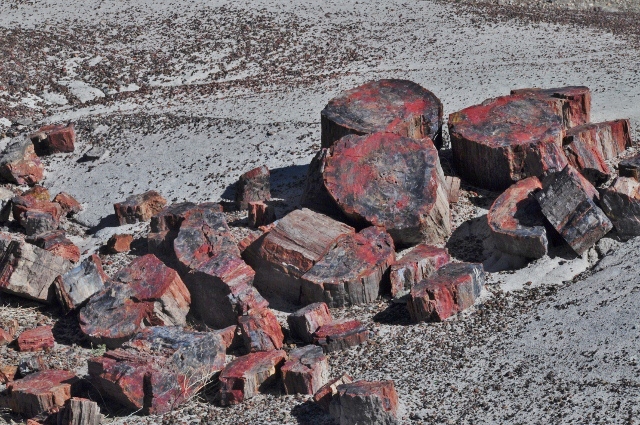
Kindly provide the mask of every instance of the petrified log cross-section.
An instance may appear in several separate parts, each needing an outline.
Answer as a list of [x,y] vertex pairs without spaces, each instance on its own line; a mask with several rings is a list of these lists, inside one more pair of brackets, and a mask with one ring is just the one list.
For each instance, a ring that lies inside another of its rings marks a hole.
[[442,144],[441,131],[442,127],[443,107],[441,101],[431,92],[411,81],[394,79],[382,80],[370,82],[345,92],[330,101],[321,112],[321,130],[322,148],[328,148],[344,136],[350,134],[363,135],[378,132],[391,132],[399,135],[417,139],[428,137],[432,139],[436,147],[440,148]]
[[602,192],[601,202],[602,208],[612,222],[619,235],[623,237],[640,236],[640,182],[632,178],[626,177],[619,177],[613,185]]
[[510,94],[532,97],[545,101],[549,106],[553,108],[554,112],[562,117],[564,129],[567,129],[588,123],[590,122],[591,100],[591,93],[589,88],[584,86],[568,86],[566,87],[546,89],[530,88],[512,90]]

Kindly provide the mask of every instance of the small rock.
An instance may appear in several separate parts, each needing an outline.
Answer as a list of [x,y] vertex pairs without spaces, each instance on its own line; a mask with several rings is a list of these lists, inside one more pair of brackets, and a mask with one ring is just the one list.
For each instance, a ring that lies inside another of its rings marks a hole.
[[329,366],[327,358],[323,353],[322,348],[312,345],[303,347],[292,350],[289,354],[289,358],[282,367],[282,378],[286,394],[306,394],[313,395],[329,380]]
[[21,333],[17,340],[19,351],[24,352],[26,351],[31,352],[35,351],[48,350],[53,348],[55,342],[51,326],[40,326],[33,329],[27,330]]
[[50,125],[42,127],[36,132],[31,135],[30,137],[35,147],[36,151],[39,155],[45,155],[59,153],[69,153],[74,151],[75,147],[76,134],[73,123],[66,125]]
[[36,234],[35,236],[27,237],[26,241],[45,250],[70,261],[74,263],[78,262],[80,258],[80,250],[74,243],[67,238],[65,232],[62,230],[54,230],[48,232]]
[[33,144],[30,140],[20,137],[11,141],[0,158],[0,177],[10,183],[21,185],[33,185],[41,181],[44,175],[44,166],[35,153]]
[[108,252],[112,253],[116,253],[129,252],[131,244],[133,240],[133,236],[129,234],[113,234],[107,242],[106,248]]
[[391,295],[397,297],[406,293],[418,282],[427,277],[446,264],[450,262],[450,257],[446,248],[440,248],[433,246],[424,244],[420,244],[408,251],[390,267]]
[[81,204],[72,196],[65,192],[59,192],[52,201],[57,203],[61,206],[63,214],[69,216],[76,214],[83,209]]
[[270,171],[266,166],[262,166],[253,169],[241,175],[236,185],[236,192],[235,199],[237,210],[246,210],[250,202],[257,202],[269,200],[271,199],[270,188]]
[[310,304],[303,308],[289,315],[287,319],[292,337],[299,339],[306,343],[313,343],[313,333],[323,325],[331,323],[333,319],[326,303],[322,302]]
[[166,204],[166,200],[156,191],[149,191],[142,194],[129,196],[124,202],[114,204],[114,209],[120,225],[131,224],[138,222],[142,222],[149,221],[152,216],[160,212]]
[[341,385],[353,382],[353,378],[346,373],[336,378],[332,379],[316,391],[313,397],[314,401],[324,410],[328,412],[330,407],[330,403],[334,395],[337,394],[337,387]]

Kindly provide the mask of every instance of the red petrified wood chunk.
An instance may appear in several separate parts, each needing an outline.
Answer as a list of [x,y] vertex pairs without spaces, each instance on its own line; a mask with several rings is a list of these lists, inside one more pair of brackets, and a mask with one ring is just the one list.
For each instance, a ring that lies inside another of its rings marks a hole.
[[485,278],[482,264],[462,263],[449,263],[438,270],[431,276],[422,280],[412,288],[407,306],[413,321],[441,321],[472,306],[481,292],[484,285]]
[[59,153],[69,153],[74,151],[76,136],[74,125],[70,123],[67,125],[48,125],[40,128],[37,132],[32,134],[30,137],[39,154],[43,155]]
[[395,250],[392,238],[383,228],[375,227],[369,227],[357,233],[344,238],[306,273],[302,276],[302,303],[325,302],[331,307],[340,307],[373,302],[379,295],[383,278],[390,265],[395,262]]
[[61,206],[63,213],[68,216],[76,214],[82,210],[82,206],[77,200],[67,193],[63,192],[59,192],[52,201],[57,203]]
[[246,210],[250,202],[257,202],[269,200],[271,199],[270,188],[270,171],[266,166],[262,166],[253,169],[241,175],[236,185],[236,196],[235,194],[236,207],[240,210]]
[[23,332],[22,332],[18,338],[18,345],[19,351],[25,352],[26,351],[38,351],[52,349],[55,342],[51,326],[40,326]]
[[533,196],[534,192],[542,189],[542,185],[537,177],[530,177],[516,183],[510,187],[495,200],[487,215],[489,227],[496,247],[501,251],[509,254],[534,259],[543,257],[547,253],[548,245],[547,233],[544,224],[544,219],[538,203]]
[[257,202],[248,202],[248,223],[250,227],[256,228],[262,226],[267,225],[273,222],[276,218],[275,214],[275,210],[272,206],[268,205],[261,201]]
[[396,297],[405,293],[411,289],[416,283],[427,277],[450,261],[450,257],[446,248],[440,248],[430,245],[420,244],[408,251],[390,267],[391,295]]
[[330,352],[342,350],[358,345],[369,339],[369,331],[359,320],[347,320],[334,322],[321,326],[313,335],[314,343],[321,346],[326,353]]
[[35,185],[28,190],[22,193],[23,197],[31,199],[38,202],[47,202],[51,201],[50,192],[44,187],[40,185]]
[[510,91],[512,95],[520,95],[538,98],[545,101],[553,108],[555,113],[562,117],[564,128],[567,129],[591,122],[590,121],[591,99],[591,93],[589,87],[579,86],[569,86],[565,87],[546,89],[532,88],[518,89]]
[[612,186],[603,191],[600,204],[603,210],[611,220],[615,229],[620,236],[625,237],[640,236],[640,183],[635,179],[627,177],[619,177]]
[[324,410],[328,412],[329,410],[330,403],[333,397],[337,392],[337,387],[343,384],[349,383],[353,382],[353,378],[347,374],[343,374],[337,378],[331,379],[324,385],[315,393],[313,398],[316,403]]
[[11,382],[7,385],[8,401],[8,405],[13,412],[32,417],[55,408],[60,408],[71,398],[71,394],[79,383],[79,380],[73,372],[62,370],[47,370],[31,374],[22,379]]
[[34,147],[31,141],[26,139],[17,138],[10,143],[0,157],[0,177],[8,182],[20,185],[33,185],[41,181],[44,175],[44,166],[35,153]]
[[107,242],[106,249],[111,253],[120,253],[129,251],[133,240],[133,236],[129,234],[113,234]]
[[602,156],[601,152],[595,144],[587,143],[583,138],[567,136],[564,141],[565,145],[564,150],[568,163],[582,173],[592,184],[597,185],[604,183],[610,178],[612,172]]
[[245,348],[248,352],[267,351],[282,349],[284,338],[281,327],[274,313],[268,308],[259,308],[250,310],[247,315],[239,317],[238,322]]
[[26,238],[27,242],[35,245],[47,251],[73,262],[78,262],[80,258],[80,250],[75,244],[66,237],[66,233],[62,230],[55,230],[39,234]]
[[634,179],[640,181],[640,154],[631,157],[626,159],[620,162],[618,166],[619,168],[619,177],[629,177]]
[[64,274],[56,278],[55,283],[55,288],[58,299],[66,311],[71,311],[81,306],[94,294],[104,289],[104,285],[109,278],[103,270],[100,258],[96,255],[92,254],[75,267]]
[[366,136],[346,136],[334,144],[326,161],[323,174],[326,189],[346,216],[359,223],[385,227],[399,246],[413,245],[421,242],[434,243],[442,242],[451,232],[449,202],[437,151],[430,139],[412,139],[388,133],[376,133]]
[[289,354],[289,360],[282,367],[282,378],[286,394],[306,394],[313,395],[329,380],[329,366],[327,358],[323,353],[322,348],[312,345],[303,347],[292,350]]
[[322,302],[310,304],[291,314],[287,318],[290,330],[292,336],[301,340],[306,343],[313,343],[313,333],[323,325],[331,323],[333,319],[326,303]]
[[248,398],[255,396],[262,390],[270,386],[276,382],[280,374],[280,368],[285,361],[287,356],[285,352],[281,350],[275,350],[266,352],[258,352],[239,357],[232,361],[224,368],[219,377],[220,384],[221,404],[226,405],[237,404]]
[[621,119],[612,121],[597,123],[590,123],[573,128],[567,131],[564,143],[568,144],[577,140],[598,150],[601,154],[604,160],[614,159],[632,145],[630,134],[630,123],[628,119]]
[[492,190],[504,190],[515,182],[530,176],[539,176],[546,172],[561,169],[568,163],[562,149],[562,139],[564,135],[561,118],[545,102],[533,97],[505,96],[487,100],[479,105],[472,106],[450,115],[449,126],[454,162],[457,170],[463,180],[482,188]]
[[273,229],[246,249],[243,256],[256,271],[256,278],[255,285],[262,293],[275,295],[295,304],[300,303],[301,287],[301,277],[345,236],[354,233],[353,228],[323,215],[307,209],[301,209],[290,213],[278,221]]
[[564,169],[545,178],[543,182],[543,189],[534,195],[540,205],[542,212],[547,219],[574,251],[580,255],[593,245],[614,227],[612,223],[594,201],[599,197],[598,192],[579,172],[569,165]]
[[395,425],[400,423],[398,419],[398,398],[393,381],[359,381],[338,385],[337,392],[330,404],[330,416],[338,423],[342,425],[373,424]]
[[441,132],[442,128],[443,108],[441,101],[430,91],[411,81],[394,79],[384,79],[370,82],[342,93],[327,104],[321,113],[321,136],[323,148],[331,147],[336,141],[348,134],[362,135],[378,132],[389,132],[416,139],[431,138],[439,149],[442,144]]
[[151,217],[161,211],[166,204],[166,200],[156,191],[149,191],[141,194],[129,196],[124,202],[114,204],[114,209],[120,225],[131,224],[138,222],[150,221]]

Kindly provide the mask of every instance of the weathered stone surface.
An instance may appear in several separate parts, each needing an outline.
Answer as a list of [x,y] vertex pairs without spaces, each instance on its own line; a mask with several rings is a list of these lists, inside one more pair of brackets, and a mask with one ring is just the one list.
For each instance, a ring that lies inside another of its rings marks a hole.
[[21,215],[21,223],[25,229],[25,233],[28,235],[35,235],[56,230],[59,226],[59,221],[51,214],[47,212],[36,210],[29,210]]
[[0,224],[3,224],[10,220],[11,215],[12,207],[12,200],[15,195],[11,190],[4,188],[0,187]]
[[35,246],[19,240],[12,240],[0,255],[0,291],[46,303],[53,302],[53,290],[52,286],[56,277],[65,273],[72,267],[72,263],[65,259]]
[[398,412],[398,396],[393,381],[359,381],[343,384],[337,387],[337,392],[330,404],[330,413],[333,419],[341,425],[375,424],[384,425],[396,425],[400,423],[397,416]]
[[246,210],[248,207],[250,202],[257,202],[269,200],[271,199],[270,188],[270,170],[265,166],[260,166],[249,171],[241,175],[236,185],[236,192],[235,197],[236,207],[240,210]]
[[632,145],[630,134],[630,123],[628,119],[617,120],[598,123],[588,123],[571,129],[567,131],[564,143],[567,144],[578,140],[584,144],[597,150],[602,156],[604,160],[614,159]]
[[119,253],[126,252],[130,250],[131,243],[133,242],[133,236],[129,234],[113,234],[107,242],[106,247],[107,251],[111,253]]
[[25,227],[24,219],[24,215],[28,212],[32,211],[45,213],[50,215],[55,223],[58,223],[63,213],[60,205],[54,202],[38,199],[38,196],[32,196],[26,192],[23,196],[17,196],[12,199],[12,214],[17,223]]
[[624,238],[636,236],[640,236],[640,182],[634,178],[624,177],[619,177],[614,184],[602,192],[600,205],[611,221],[618,234]]
[[577,137],[567,136],[564,140],[564,151],[569,164],[582,173],[592,184],[597,185],[604,183],[610,178],[612,172],[603,157],[598,147],[594,144],[586,143],[584,139]]
[[620,177],[628,177],[633,178],[640,181],[640,154],[639,154],[623,160],[618,164]]
[[39,233],[33,236],[26,238],[26,241],[45,250],[68,260],[74,263],[78,262],[80,258],[80,250],[73,242],[66,237],[66,233],[62,230],[54,230],[43,233]]
[[76,214],[83,209],[82,205],[73,197],[69,194],[65,192],[60,192],[54,197],[53,202],[57,203],[61,206],[63,214],[69,216]]
[[59,153],[69,153],[74,151],[75,147],[76,134],[73,124],[70,123],[66,125],[49,125],[41,127],[37,132],[33,133],[30,137],[39,155],[45,155]]
[[180,327],[150,327],[139,333],[121,349],[109,351],[102,356],[88,360],[88,369],[93,383],[101,392],[104,397],[111,399],[134,411],[141,410],[143,414],[161,414],[178,407],[207,384],[213,374],[223,369],[225,358],[225,348],[219,335],[211,332],[195,332],[186,330]]
[[534,195],[539,202],[542,212],[547,219],[574,251],[580,255],[594,244],[613,228],[612,223],[594,201],[598,196],[597,191],[579,172],[569,165],[561,171],[545,178],[543,182],[543,189]]
[[29,417],[33,417],[41,413],[49,411],[54,408],[58,408],[63,407],[66,401],[70,399],[72,393],[80,381],[73,372],[62,370],[46,370],[31,374],[24,378],[12,382],[7,385],[8,400],[8,404],[11,410],[15,412]]
[[394,79],[384,79],[367,83],[342,93],[327,104],[321,113],[321,139],[323,148],[329,148],[342,137],[350,134],[361,135],[379,132],[389,132],[416,139],[428,137],[434,141],[436,147],[440,148],[442,144],[442,130],[443,108],[441,101],[430,91],[411,81]]
[[224,368],[219,377],[220,384],[221,404],[226,405],[237,404],[246,399],[254,396],[263,389],[273,385],[278,379],[280,375],[280,368],[285,361],[287,356],[285,352],[281,350],[275,350],[267,352],[258,352],[239,357],[232,361]]
[[13,337],[10,333],[1,328],[0,329],[0,345],[4,345],[8,344],[12,342],[14,338]]
[[58,425],[98,425],[101,423],[103,418],[100,412],[100,408],[96,402],[91,400],[77,397],[72,397],[65,405],[65,406],[58,416]]
[[57,297],[60,303],[67,312],[81,307],[94,294],[103,290],[108,278],[102,267],[101,259],[97,255],[92,254],[75,267],[64,274],[55,278],[55,289]]
[[542,257],[547,254],[548,246],[547,232],[544,226],[544,217],[536,200],[533,195],[535,191],[542,190],[542,185],[538,177],[529,177],[514,184],[502,193],[493,203],[487,215],[488,223],[496,248],[508,254],[534,259]]
[[262,226],[272,223],[276,218],[274,206],[268,205],[261,201],[257,202],[248,202],[248,223],[250,227],[256,228]]
[[343,320],[334,322],[324,325],[317,329],[313,335],[314,343],[321,346],[326,353],[336,351],[343,350],[360,344],[369,339],[369,331],[359,320]]
[[291,314],[286,318],[289,325],[291,336],[299,339],[306,343],[313,343],[313,333],[323,325],[331,323],[333,319],[326,303],[322,302],[319,302],[310,304]]
[[391,295],[397,297],[406,293],[416,284],[446,264],[450,262],[450,257],[446,248],[440,248],[433,246],[424,244],[420,244],[408,251],[390,267]]
[[101,159],[107,152],[107,149],[103,147],[99,146],[91,146],[83,155],[82,159],[85,161],[93,161]]
[[461,181],[459,177],[445,176],[445,185],[447,189],[448,200],[450,204],[458,202],[460,194],[460,187]]
[[[191,210],[195,209],[198,205],[191,202],[182,202],[168,205],[161,210],[152,217],[151,216],[150,227],[151,232],[178,231],[182,223]],[[219,212],[222,212],[221,207]]]
[[310,345],[292,350],[289,354],[289,358],[282,367],[282,378],[286,394],[306,394],[313,395],[329,380],[329,366],[327,358],[323,353],[322,348],[314,345]]
[[239,317],[238,322],[245,348],[247,352],[268,351],[282,349],[284,338],[281,327],[274,313],[268,308],[259,308],[250,310],[247,315]]
[[395,262],[395,250],[392,238],[383,228],[375,227],[369,227],[359,232],[345,237],[307,272],[302,277],[302,303],[307,304],[317,302],[325,302],[330,307],[340,307],[373,302],[378,296],[381,290],[381,284],[389,266]]
[[472,106],[450,115],[449,124],[454,163],[461,178],[476,186],[491,190],[504,190],[515,182],[531,176],[539,176],[549,171],[560,170],[568,163],[562,149],[562,139],[564,135],[562,120],[548,104],[534,97],[512,96],[504,96],[487,100],[479,105]]
[[532,88],[518,89],[510,91],[512,95],[520,95],[538,98],[548,103],[553,109],[555,113],[562,117],[564,129],[569,129],[590,122],[591,100],[591,93],[589,88],[584,86],[568,86],[566,87],[546,89]]
[[430,139],[412,139],[388,133],[375,133],[367,136],[346,136],[334,144],[327,159],[323,175],[326,189],[346,216],[358,223],[385,227],[398,247],[422,243],[442,243],[451,232],[449,203],[444,181],[444,175],[440,166],[438,153]]
[[256,272],[255,286],[264,294],[279,297],[295,304],[300,303],[301,289],[301,277],[308,271],[345,236],[354,233],[353,228],[323,215],[307,209],[302,209],[291,212],[277,222],[274,228],[246,249],[243,256]]
[[344,215],[327,190],[324,183],[323,173],[326,165],[326,160],[329,154],[329,149],[323,148],[316,154],[310,163],[306,178],[305,186],[300,203],[301,206],[337,219],[343,221]]
[[44,175],[44,167],[42,163],[35,153],[34,147],[31,141],[23,138],[18,138],[11,141],[0,158],[0,177],[8,182],[20,185],[33,185],[41,181]]
[[19,352],[28,352],[52,349],[55,342],[51,326],[40,326],[33,329],[26,330],[20,334],[17,340]]
[[120,225],[131,224],[139,222],[149,221],[152,216],[160,212],[166,204],[166,200],[156,191],[149,191],[142,194],[129,196],[124,202],[114,204],[114,209]]
[[441,268],[432,275],[424,279],[412,288],[407,306],[411,317],[414,322],[425,321],[441,321],[472,306],[484,287],[485,276],[482,264],[464,263],[449,263]]
[[238,328],[236,325],[232,325],[225,328],[219,330],[213,331],[218,334],[221,338],[224,346],[227,351],[233,347],[238,344]]
[[341,385],[353,382],[353,378],[345,373],[338,377],[330,380],[324,385],[315,393],[313,398],[316,403],[324,410],[328,412],[329,411],[330,403],[333,397],[337,392],[337,387]]

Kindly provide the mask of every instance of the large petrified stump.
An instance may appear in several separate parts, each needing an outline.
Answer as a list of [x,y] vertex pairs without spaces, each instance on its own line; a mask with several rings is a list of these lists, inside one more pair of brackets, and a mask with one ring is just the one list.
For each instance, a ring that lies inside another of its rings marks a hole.
[[286,353],[281,350],[276,350],[265,352],[258,352],[239,357],[228,364],[222,371],[219,377],[220,384],[221,404],[228,405],[241,403],[243,400],[254,396],[264,389],[274,384],[278,379],[280,375],[280,369],[287,357]]
[[96,255],[92,254],[75,267],[64,274],[55,278],[55,289],[57,297],[63,307],[67,311],[71,311],[83,305],[94,294],[104,289],[104,285],[109,279],[103,269],[100,258]]
[[8,398],[6,402],[9,408],[14,412],[30,418],[49,411],[56,408],[62,408],[67,400],[71,398],[72,393],[78,386],[79,380],[73,372],[62,370],[47,370],[31,374],[21,379],[12,382],[7,385],[6,394]]
[[142,222],[149,221],[152,217],[163,209],[167,202],[158,192],[152,190],[141,194],[132,195],[122,202],[114,204],[114,210],[120,225],[131,224],[138,222]]
[[398,397],[392,380],[375,382],[363,381],[342,384],[337,387],[337,392],[330,404],[330,413],[333,419],[341,425],[351,425],[368,424],[391,425],[400,424],[397,417],[398,405]]
[[134,411],[141,410],[143,414],[160,414],[170,411],[186,401],[208,383],[212,376],[223,368],[225,360],[225,348],[221,338],[217,333],[188,331],[180,327],[151,327],[138,334],[121,349],[106,352],[103,356],[90,359],[88,363],[88,371],[93,383],[105,398],[111,399]]
[[291,314],[286,318],[289,325],[291,336],[299,339],[306,343],[313,343],[313,333],[323,325],[331,323],[333,319],[326,303],[321,302],[310,304]]
[[427,137],[433,140],[436,147],[440,148],[442,144],[441,132],[442,128],[443,108],[441,101],[432,93],[414,82],[394,79],[383,80],[371,82],[344,92],[337,97],[329,101],[321,113],[321,136],[323,148],[331,147],[336,141],[348,134],[362,135],[378,132],[390,132],[403,136],[418,139]]
[[33,145],[31,141],[21,137],[12,140],[0,157],[0,176],[3,180],[20,185],[33,185],[39,182],[44,177],[44,166],[36,154]]
[[440,243],[451,233],[449,202],[437,151],[430,139],[412,139],[389,133],[375,133],[367,136],[349,135],[336,142],[327,158],[323,174],[326,189],[346,216],[358,223],[385,227],[397,246],[414,245],[421,242]]
[[306,394],[313,395],[329,380],[329,366],[327,358],[323,353],[322,348],[314,345],[310,345],[292,350],[289,354],[289,358],[282,367],[282,378],[286,394]]
[[249,171],[241,175],[236,185],[236,192],[235,197],[236,207],[240,210],[246,210],[250,202],[257,202],[269,200],[271,199],[270,188],[270,170],[265,166],[260,166]]
[[543,189],[535,194],[544,215],[551,224],[575,252],[580,255],[593,245],[614,227],[611,222],[597,205],[594,200],[599,196],[595,188],[576,170],[569,164],[566,168],[545,178],[543,182]]
[[487,100],[479,105],[472,106],[449,115],[449,129],[455,166],[462,179],[481,188],[492,190],[504,190],[515,182],[530,176],[539,176],[546,172],[562,169],[567,163],[562,147],[562,139],[564,134],[561,117],[546,103],[534,97],[512,96],[505,96]]
[[381,289],[381,284],[388,268],[395,260],[395,251],[393,242],[390,235],[383,228],[375,227],[369,227],[357,233],[345,237],[307,272],[302,277],[302,304],[324,302],[330,307],[339,307],[369,303],[377,299]]
[[614,227],[620,236],[627,238],[627,237],[640,236],[640,183],[635,179],[627,177],[619,177],[612,186],[606,189],[602,192],[600,205],[612,222]]
[[567,131],[564,141],[565,145],[579,140],[583,144],[591,147],[597,150],[605,161],[615,158],[632,145],[630,134],[630,123],[628,119],[617,120],[598,123],[589,123],[572,128]]
[[390,267],[391,295],[396,297],[409,291],[413,286],[424,278],[427,277],[450,261],[450,257],[446,248],[439,248],[434,246],[423,244],[419,244],[408,251]]
[[554,112],[562,117],[564,129],[567,129],[591,122],[590,121],[591,101],[591,93],[589,88],[584,86],[569,86],[565,87],[546,89],[532,88],[518,89],[510,91],[512,95],[519,95],[537,98],[546,102],[553,108]]
[[508,254],[535,259],[543,257],[547,253],[548,247],[547,231],[544,226],[544,217],[536,200],[533,196],[534,192],[542,189],[542,185],[538,177],[529,177],[514,184],[502,193],[493,203],[487,215],[488,223],[496,248]]

